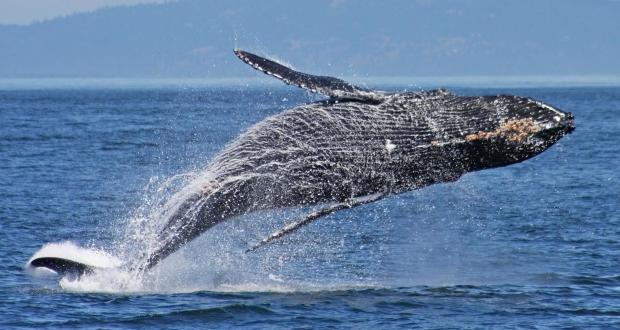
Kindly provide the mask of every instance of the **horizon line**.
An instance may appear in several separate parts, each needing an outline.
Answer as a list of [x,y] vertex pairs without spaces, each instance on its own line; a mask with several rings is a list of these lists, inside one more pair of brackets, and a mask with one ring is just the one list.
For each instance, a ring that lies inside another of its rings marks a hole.
[[[340,78],[363,86],[379,86],[412,88],[435,87],[491,87],[506,88],[551,87],[611,87],[620,86],[620,75],[457,75],[453,76],[406,76],[394,77],[386,76],[362,77],[356,76]],[[286,86],[280,80],[265,76],[263,77],[164,77],[55,77],[33,78],[24,77],[14,78],[0,78],[0,90],[25,89],[32,89],[109,88],[192,88],[222,86],[238,86],[257,87],[261,85],[279,85]]]

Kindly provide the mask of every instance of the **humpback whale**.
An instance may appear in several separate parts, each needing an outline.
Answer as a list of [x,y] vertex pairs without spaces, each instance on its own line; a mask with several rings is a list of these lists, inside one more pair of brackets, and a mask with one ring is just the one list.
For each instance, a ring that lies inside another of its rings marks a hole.
[[[465,173],[518,163],[541,153],[575,128],[573,115],[534,99],[509,95],[461,96],[444,89],[413,92],[385,92],[359,87],[337,78],[302,73],[278,62],[235,48],[234,55],[255,69],[285,82],[328,97],[324,100],[297,106],[265,119],[251,127],[223,149],[204,170],[205,179],[198,185],[191,185],[176,194],[188,197],[169,203],[167,221],[159,233],[157,245],[133,266],[146,271],[212,227],[230,218],[260,210],[316,205],[318,210],[306,215],[249,247],[247,252],[282,237],[327,214],[373,202],[386,197],[438,183],[455,181]],[[74,269],[79,266],[64,262],[63,268]]]

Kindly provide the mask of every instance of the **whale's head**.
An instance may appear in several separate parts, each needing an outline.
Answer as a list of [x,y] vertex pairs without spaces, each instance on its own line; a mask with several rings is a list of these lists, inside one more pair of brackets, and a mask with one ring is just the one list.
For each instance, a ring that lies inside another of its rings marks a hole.
[[575,129],[574,117],[571,113],[562,111],[548,104],[528,98],[508,95],[462,98],[460,104],[450,107],[456,129],[450,131],[451,138],[460,141],[465,147],[467,157],[472,170],[506,165],[522,161],[532,157],[544,151]]

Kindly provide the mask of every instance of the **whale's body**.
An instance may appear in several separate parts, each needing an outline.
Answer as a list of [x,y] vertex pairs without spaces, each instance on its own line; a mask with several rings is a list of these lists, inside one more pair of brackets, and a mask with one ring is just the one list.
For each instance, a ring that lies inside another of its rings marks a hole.
[[369,202],[394,194],[424,187],[435,183],[454,181],[467,172],[507,165],[525,160],[545,150],[575,128],[572,115],[535,100],[506,95],[472,97],[455,95],[445,90],[423,92],[391,93],[376,92],[358,88],[336,78],[307,75],[247,52],[235,51],[240,58],[257,69],[289,83],[331,96],[329,100],[296,107],[266,119],[255,125],[228,145],[211,163],[205,171],[210,180],[200,186],[191,188],[190,197],[172,206],[168,222],[161,231],[158,247],[148,254],[140,267],[148,269],[213,226],[234,216],[265,209],[325,203],[325,208],[306,217],[261,242],[265,243],[281,236],[327,213]]
[[[527,98],[507,95],[483,96],[459,96],[442,89],[424,92],[389,93],[359,88],[337,78],[309,75],[247,52],[236,50],[236,55],[254,68],[291,84],[329,96],[329,100],[297,106],[259,122],[225,147],[193,182],[174,195],[166,205],[162,216],[166,221],[154,245],[128,268],[144,271],[156,266],[160,261],[212,227],[232,217],[260,210],[296,206],[320,205],[319,209],[267,237],[249,249],[254,249],[283,236],[329,213],[367,203],[392,195],[424,187],[435,183],[455,181],[465,173],[517,163],[541,153],[574,129],[573,115],[541,102]],[[97,267],[61,257],[36,258],[30,261],[31,266],[49,268],[59,273],[88,274]]]

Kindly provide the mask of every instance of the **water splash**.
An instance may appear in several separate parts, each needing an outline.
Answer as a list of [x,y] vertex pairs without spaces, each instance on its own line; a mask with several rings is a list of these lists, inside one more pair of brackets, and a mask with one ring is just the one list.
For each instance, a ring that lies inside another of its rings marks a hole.
[[298,267],[299,263],[316,264],[322,257],[324,261],[337,257],[328,255],[344,248],[341,244],[325,245],[320,242],[310,242],[279,245],[250,255],[243,252],[248,245],[248,240],[256,240],[264,234],[274,231],[301,214],[308,212],[313,208],[288,209],[258,212],[248,216],[236,217],[209,230],[208,234],[198,238],[148,272],[141,272],[134,266],[142,263],[145,253],[156,249],[162,243],[158,240],[160,231],[180,204],[201,189],[212,179],[212,173],[208,171],[191,171],[166,178],[153,176],[142,192],[142,202],[130,215],[124,227],[120,229],[116,241],[108,252],[96,247],[80,247],[71,242],[47,244],[31,258],[53,256],[71,259],[98,267],[94,272],[80,277],[66,276],[59,280],[60,288],[76,292],[135,293],[212,291],[233,292],[255,291],[280,292],[335,290],[349,287],[364,288],[370,285],[368,281],[339,279],[316,269],[316,275],[300,274],[299,270],[309,267]]
[[[165,224],[171,213],[200,186],[197,173],[193,170],[182,174],[172,176],[168,178],[152,177],[144,189],[142,195],[142,202],[130,215],[126,224],[118,235],[115,247],[115,253],[125,259],[137,263],[141,261],[145,253],[156,249],[158,245],[158,233]],[[179,191],[184,188],[184,191]]]

